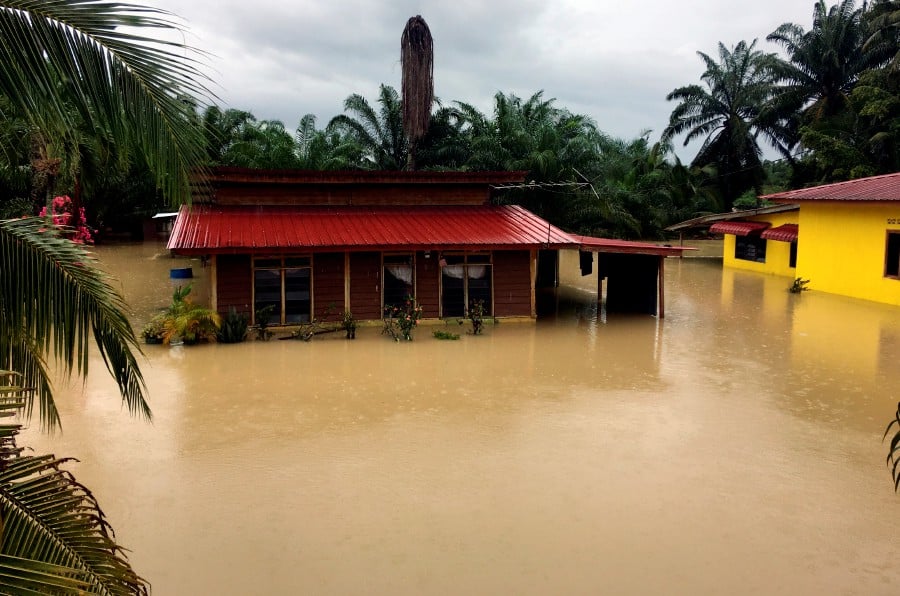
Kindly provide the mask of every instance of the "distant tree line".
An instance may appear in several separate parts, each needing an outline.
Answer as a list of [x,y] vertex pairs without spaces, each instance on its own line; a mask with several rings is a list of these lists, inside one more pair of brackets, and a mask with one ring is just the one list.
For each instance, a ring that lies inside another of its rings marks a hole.
[[[587,116],[572,113],[539,91],[526,99],[498,91],[489,114],[464,101],[435,102],[427,132],[417,144],[415,163],[419,170],[526,170],[528,187],[506,191],[500,199],[523,205],[565,229],[579,233],[627,238],[659,238],[667,225],[701,214],[754,205],[758,194],[900,170],[900,0],[877,0],[858,8],[849,0],[829,8],[822,0],[814,4],[811,28],[787,22],[766,37],[784,48],[783,56],[758,50],[756,40],[728,46],[720,42],[716,56],[698,52],[704,67],[699,82],[674,89],[667,98],[675,103],[669,122],[656,141],[647,132],[631,140],[610,137]],[[345,98],[344,112],[320,127],[314,115],[305,115],[293,132],[278,120],[257,120],[251,112],[212,105],[199,111],[185,101],[185,123],[203,136],[206,164],[271,169],[404,169],[411,162],[400,95],[393,87],[382,84],[373,103],[358,93]],[[79,188],[90,217],[104,225],[124,228],[166,206],[149,166],[136,155],[124,155],[117,147],[71,138],[51,142],[22,133],[26,127],[0,98],[0,178],[1,216],[39,207],[56,189]],[[676,140],[700,145],[691,163],[682,163],[672,150]],[[49,171],[41,157],[41,143],[48,143],[59,161]],[[771,147],[781,159],[765,161],[762,147]]]

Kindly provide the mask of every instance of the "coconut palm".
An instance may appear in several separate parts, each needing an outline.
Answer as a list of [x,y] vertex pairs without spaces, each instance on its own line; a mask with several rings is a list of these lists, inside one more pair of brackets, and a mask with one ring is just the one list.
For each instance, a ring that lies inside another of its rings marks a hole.
[[407,164],[409,145],[404,132],[400,97],[393,87],[381,84],[378,101],[381,107],[377,112],[362,95],[354,94],[346,98],[343,109],[351,115],[343,114],[334,117],[326,127],[352,139],[362,148],[363,158],[358,167],[380,170],[401,170]]
[[671,114],[669,124],[663,131],[662,140],[665,144],[676,136],[684,134],[684,144],[701,139],[702,144],[692,163],[693,168],[713,166],[717,169],[716,179],[727,208],[744,190],[760,187],[764,177],[759,140],[760,136],[786,157],[790,157],[791,133],[779,120],[773,106],[775,56],[755,49],[756,39],[749,45],[743,40],[731,49],[719,42],[718,61],[703,52],[697,52],[707,68],[701,76],[704,86],[693,85],[677,88],[667,95],[667,100],[679,102]]
[[795,23],[784,23],[766,38],[783,46],[788,55],[788,61],[780,63],[778,71],[782,82],[779,92],[779,102],[783,109],[790,112],[802,111],[806,121],[814,123],[838,114],[848,108],[850,92],[863,71],[884,61],[884,55],[873,48],[869,51],[863,51],[863,43],[867,38],[865,26],[862,21],[863,9],[857,9],[853,0],[843,0],[838,4],[828,8],[823,0],[819,0],[814,6],[812,28],[808,31]]

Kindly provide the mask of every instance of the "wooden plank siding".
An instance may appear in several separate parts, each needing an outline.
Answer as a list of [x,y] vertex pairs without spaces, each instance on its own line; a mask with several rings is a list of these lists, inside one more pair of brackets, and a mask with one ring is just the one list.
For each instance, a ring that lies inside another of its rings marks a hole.
[[382,318],[381,303],[382,298],[381,289],[381,254],[377,252],[359,252],[350,254],[350,309],[355,319],[360,320],[374,320]]
[[430,205],[484,205],[490,201],[490,189],[485,186],[433,185],[382,185],[371,187],[364,187],[344,185],[266,186],[247,187],[243,186],[225,186],[215,189],[214,202],[220,205],[310,205],[331,206]]
[[233,306],[237,312],[252,316],[252,284],[251,259],[249,255],[223,255],[216,255],[216,308],[219,313],[225,315],[229,310]]
[[314,315],[321,320],[325,319],[327,310],[327,320],[340,320],[340,315],[345,309],[345,288],[344,253],[316,253],[313,258],[313,277]]
[[494,315],[498,317],[511,316],[533,316],[532,305],[531,256],[530,251],[495,251],[493,255]]
[[429,258],[425,259],[425,252],[416,252],[416,266],[415,277],[416,296],[418,303],[423,308],[423,318],[438,318],[440,311],[440,271],[438,255],[436,251],[432,251]]

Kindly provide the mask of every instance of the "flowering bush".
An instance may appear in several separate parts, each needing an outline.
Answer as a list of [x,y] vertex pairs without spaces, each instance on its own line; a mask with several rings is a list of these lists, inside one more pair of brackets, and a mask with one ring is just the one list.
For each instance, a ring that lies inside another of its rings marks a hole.
[[76,213],[72,199],[67,196],[57,196],[52,200],[49,212],[46,206],[40,212],[40,217],[50,217],[55,226],[66,229],[66,234],[75,242],[81,244],[93,244],[92,230],[86,225],[86,215],[83,207],[79,208]]
[[485,309],[484,308],[484,299],[472,299],[466,313],[472,325],[472,334],[479,335],[483,330]]
[[397,341],[404,340],[409,341],[412,339],[411,334],[422,314],[422,307],[418,306],[415,298],[410,296],[406,300],[404,305],[400,307],[388,305],[384,309],[384,326],[383,333],[389,334]]

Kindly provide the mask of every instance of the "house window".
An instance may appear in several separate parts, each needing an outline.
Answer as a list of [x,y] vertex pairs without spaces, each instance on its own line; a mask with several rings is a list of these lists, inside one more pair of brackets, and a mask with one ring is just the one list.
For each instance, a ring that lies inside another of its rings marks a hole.
[[383,258],[383,296],[382,307],[403,305],[409,296],[415,296],[414,283],[414,260],[412,254],[386,254]]
[[441,288],[441,303],[442,317],[464,317],[468,305],[474,300],[483,300],[485,315],[490,315],[492,311],[492,275],[491,256],[487,254],[473,254],[469,255],[445,255],[442,263]]
[[761,263],[765,263],[766,249],[766,245],[767,241],[758,235],[750,235],[746,236],[735,236],[735,259],[752,261]]
[[254,259],[254,312],[267,307],[271,307],[269,318],[270,324],[292,324],[309,322],[311,318],[311,257],[260,258]]
[[796,268],[797,252],[797,241],[791,241],[789,249],[789,268]]
[[887,232],[884,276],[891,278],[900,279],[900,231],[890,231]]

